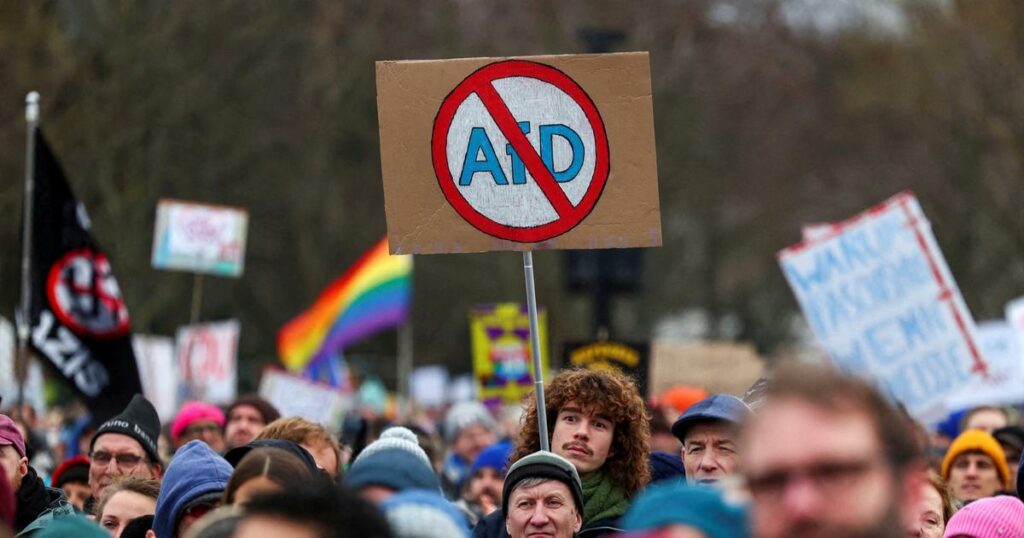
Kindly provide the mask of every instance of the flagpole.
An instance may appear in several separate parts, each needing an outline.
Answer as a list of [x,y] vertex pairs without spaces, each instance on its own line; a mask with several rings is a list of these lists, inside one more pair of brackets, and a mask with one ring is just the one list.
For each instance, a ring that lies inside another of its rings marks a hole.
[[542,370],[541,349],[539,338],[539,328],[532,251],[523,251],[523,262],[527,295],[530,330],[531,350],[533,361],[535,390],[539,440],[541,450],[549,451],[549,443]]
[[35,142],[39,121],[39,92],[31,91],[26,96],[26,160],[23,205],[22,247],[20,316],[16,316],[18,339],[18,360],[15,368],[18,384],[17,404],[19,413],[24,400],[24,388],[28,365],[28,342],[30,325],[31,273],[32,234],[34,196],[35,156]]

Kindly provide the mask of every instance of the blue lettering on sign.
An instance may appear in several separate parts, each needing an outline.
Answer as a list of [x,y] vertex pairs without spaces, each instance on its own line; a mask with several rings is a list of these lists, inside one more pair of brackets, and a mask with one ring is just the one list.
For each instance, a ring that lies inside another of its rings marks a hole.
[[[541,160],[556,182],[561,183],[569,182],[576,178],[582,168],[586,153],[581,136],[568,126],[561,124],[547,124],[539,126],[540,152]],[[459,180],[459,186],[470,186],[476,173],[490,173],[496,185],[509,185],[508,181],[488,136],[483,127],[474,127],[471,131],[466,154]],[[526,170],[525,165],[511,144],[507,144],[505,150],[510,160],[513,185],[526,185]],[[572,159],[564,170],[555,170],[554,155],[554,139],[557,135],[568,143],[572,153]],[[525,135],[532,131],[529,122],[519,122],[518,126]]]
[[[550,171],[557,182],[562,183],[573,180],[577,175],[582,167],[585,154],[584,146],[579,135],[567,126],[558,124],[558,125],[540,125],[541,158],[546,168]],[[554,170],[553,153],[553,136],[559,136],[569,142],[572,152],[572,160],[569,166],[561,171]]]
[[[465,160],[459,182],[459,186],[469,186],[475,173],[490,173],[496,184],[501,185],[508,185],[507,180],[485,130],[481,127],[474,127],[471,131]],[[483,152],[483,160],[477,160],[478,154]]]
[[[510,156],[512,165],[512,173],[513,179],[512,183],[515,185],[521,185],[526,183],[525,165],[524,164],[514,149],[511,144],[506,144],[506,154]],[[520,129],[524,134],[528,134],[530,131],[530,126],[529,122],[519,122],[518,125]]]

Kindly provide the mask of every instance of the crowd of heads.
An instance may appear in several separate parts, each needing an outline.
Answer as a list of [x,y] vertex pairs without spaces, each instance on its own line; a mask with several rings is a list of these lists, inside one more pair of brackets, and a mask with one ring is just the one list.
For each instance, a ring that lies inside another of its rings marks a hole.
[[516,421],[509,412],[469,401],[408,417],[401,423],[360,412],[338,430],[298,417],[282,417],[272,405],[257,396],[245,396],[225,407],[189,401],[164,425],[149,401],[137,394],[118,415],[87,425],[78,417],[65,419],[63,435],[37,431],[23,413],[0,417],[0,536],[110,536],[130,538],[332,537],[482,537],[771,538],[1024,537],[1024,505],[1018,497],[1024,433],[1014,409],[987,405],[964,412],[954,432],[929,431],[867,383],[823,366],[780,365],[751,400],[679,386],[645,402],[632,378],[614,371],[567,369],[547,380],[543,410],[532,395],[525,399]]

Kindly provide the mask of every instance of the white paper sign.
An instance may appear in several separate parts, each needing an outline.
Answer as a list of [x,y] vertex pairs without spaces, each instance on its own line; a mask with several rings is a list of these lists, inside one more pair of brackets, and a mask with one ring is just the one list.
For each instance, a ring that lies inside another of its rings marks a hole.
[[237,350],[240,324],[236,319],[221,322],[182,327],[178,329],[176,344],[179,371],[183,382],[187,389],[187,397],[215,404],[229,404],[237,397]]
[[928,223],[915,197],[906,191],[847,221],[833,225],[831,232],[782,250],[778,256],[783,271],[815,335],[837,365],[844,370],[874,379],[880,387],[917,417],[933,414],[950,396],[967,385],[973,375],[981,375],[987,367],[975,337],[974,322],[938,248]]
[[951,398],[948,405],[950,409],[964,409],[980,405],[1008,405],[1024,402],[1024,356],[1017,340],[1017,335],[1008,322],[1000,320],[982,322],[977,325],[978,342],[988,366],[988,378],[982,378],[975,375],[970,384]]
[[259,388],[259,395],[273,404],[280,412],[282,417],[298,416],[323,425],[332,431],[336,431],[340,427],[345,413],[353,407],[353,396],[322,384],[316,383],[278,370],[268,369],[263,372]]
[[433,365],[415,368],[412,373],[411,382],[411,392],[413,399],[421,405],[427,407],[443,406],[446,401],[449,379],[449,373],[446,367]]
[[159,269],[171,269],[238,277],[243,271],[248,215],[245,210],[230,207],[205,205],[165,199],[159,202],[154,235],[152,265]]
[[170,422],[177,412],[181,393],[181,381],[175,354],[174,339],[169,336],[133,335],[132,342],[144,395],[154,405],[162,423]]
[[[17,344],[14,325],[7,319],[0,317],[0,397],[5,408],[15,405],[18,399],[18,382],[15,370],[15,360],[17,352]],[[45,410],[45,403],[43,391],[43,376],[42,367],[38,361],[34,359],[30,359],[24,387],[24,401],[32,406],[40,416]]]

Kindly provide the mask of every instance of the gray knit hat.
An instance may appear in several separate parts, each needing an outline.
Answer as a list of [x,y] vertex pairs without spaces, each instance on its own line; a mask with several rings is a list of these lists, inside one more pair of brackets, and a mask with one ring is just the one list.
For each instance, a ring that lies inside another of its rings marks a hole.
[[464,428],[474,424],[479,424],[494,432],[497,426],[496,422],[491,414],[484,405],[477,401],[459,402],[451,407],[446,415],[444,423],[444,435],[447,443],[452,444]]
[[518,460],[510,467],[506,475],[503,488],[502,511],[507,517],[508,511],[508,504],[513,490],[518,482],[528,478],[547,478],[563,482],[572,493],[578,512],[583,513],[583,497],[581,480],[575,466],[568,460],[556,454],[546,451],[537,451]]
[[419,457],[428,468],[433,468],[432,464],[424,450],[419,446],[416,434],[407,428],[399,426],[386,429],[377,440],[366,446],[359,454],[353,462],[353,465],[362,459],[368,458],[374,454],[385,450],[396,449],[407,451]]

